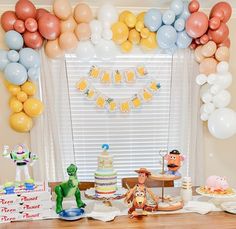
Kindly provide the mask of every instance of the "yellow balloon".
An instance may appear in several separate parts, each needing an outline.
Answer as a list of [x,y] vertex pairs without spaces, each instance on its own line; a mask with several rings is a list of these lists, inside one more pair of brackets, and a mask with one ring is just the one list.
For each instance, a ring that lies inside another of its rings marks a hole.
[[144,23],[141,21],[137,21],[135,27],[135,28],[138,32],[142,32],[141,31],[144,27]]
[[130,13],[132,13],[130,11],[126,10],[124,11],[122,11],[119,16],[119,21],[121,22],[125,22],[125,17]]
[[130,30],[129,34],[129,38],[128,39],[132,44],[136,45],[140,43],[140,38],[141,40],[140,33],[135,29],[131,29],[133,30]]
[[141,31],[141,37],[144,38],[148,38],[149,34],[150,36],[150,32],[147,28],[143,28]]
[[21,90],[27,94],[28,96],[32,96],[35,95],[36,91],[36,87],[34,83],[29,81],[25,82],[21,87]]
[[127,53],[131,51],[133,46],[131,42],[129,41],[124,41],[126,42],[122,43],[121,48],[123,52]]
[[131,28],[135,27],[136,21],[136,16],[132,13],[128,13],[125,18],[125,24],[130,28]]
[[7,89],[12,95],[16,95],[21,89],[20,90],[20,86],[14,85],[10,83],[7,83],[5,80],[6,83],[5,84],[7,88]]
[[27,115],[31,117],[36,117],[40,115],[43,111],[43,103],[39,100],[35,98],[30,98],[26,100],[23,107],[24,107],[24,110]]
[[113,38],[112,36],[112,38],[115,43],[120,45],[121,44],[128,39],[129,31],[128,27],[127,26],[127,25],[122,22],[117,22],[112,25]]
[[141,21],[144,22],[144,19],[146,12],[142,12],[138,14],[137,17],[137,21]]
[[10,116],[9,120],[11,128],[18,132],[27,132],[31,129],[33,124],[32,119],[23,112],[18,112],[20,113],[14,113]]
[[21,102],[14,97],[12,97],[9,101],[9,106],[12,111],[12,112],[16,113],[22,111],[23,107],[23,106],[22,102]]
[[17,99],[21,102],[25,102],[28,98],[27,94],[23,91],[19,91],[16,95]]
[[142,48],[146,50],[151,50],[157,48],[156,33],[152,32],[150,32],[150,34],[147,38],[143,38],[141,39],[141,43],[140,43]]

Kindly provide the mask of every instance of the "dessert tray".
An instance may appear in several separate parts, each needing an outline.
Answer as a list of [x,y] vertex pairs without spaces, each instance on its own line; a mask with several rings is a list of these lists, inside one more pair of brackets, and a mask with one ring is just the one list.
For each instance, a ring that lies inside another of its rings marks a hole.
[[235,189],[231,189],[231,188],[224,192],[211,192],[207,190],[203,187],[198,187],[197,189],[196,187],[196,192],[201,195],[204,196],[214,198],[229,198],[236,197],[236,191]]

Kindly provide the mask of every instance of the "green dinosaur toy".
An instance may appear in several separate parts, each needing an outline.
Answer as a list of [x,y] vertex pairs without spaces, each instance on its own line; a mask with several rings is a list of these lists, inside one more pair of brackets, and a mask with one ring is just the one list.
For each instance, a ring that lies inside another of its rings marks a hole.
[[59,185],[55,187],[55,192],[57,196],[56,201],[56,213],[61,213],[59,212],[63,211],[62,202],[63,202],[63,198],[68,197],[75,196],[76,201],[77,205],[78,208],[82,208],[86,206],[85,203],[82,202],[81,197],[80,191],[78,187],[79,182],[77,178],[77,167],[73,164],[72,164],[67,168],[67,172],[69,176],[69,180],[66,182],[64,182]]

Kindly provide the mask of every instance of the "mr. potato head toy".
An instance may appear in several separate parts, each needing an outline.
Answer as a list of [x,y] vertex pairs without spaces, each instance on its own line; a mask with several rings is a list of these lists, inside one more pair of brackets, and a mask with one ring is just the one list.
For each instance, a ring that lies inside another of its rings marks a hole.
[[166,154],[164,158],[167,162],[168,171],[165,172],[165,174],[177,176],[181,176],[180,172],[178,171],[182,165],[182,164],[184,160],[184,156],[177,150],[172,150],[172,151],[167,154]]

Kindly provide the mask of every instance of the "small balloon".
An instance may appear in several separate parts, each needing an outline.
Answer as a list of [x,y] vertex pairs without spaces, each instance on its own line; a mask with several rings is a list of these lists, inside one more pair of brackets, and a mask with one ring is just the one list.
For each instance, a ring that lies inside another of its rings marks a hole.
[[61,49],[67,51],[71,51],[75,49],[76,49],[78,41],[76,35],[72,32],[66,32],[62,34],[61,34],[59,38],[59,45]]
[[221,23],[220,19],[217,17],[212,17],[209,22],[209,25],[210,29],[215,30],[219,28]]
[[195,58],[195,60],[199,63],[201,63],[204,59],[205,58],[202,54],[201,49],[202,51],[202,45],[201,45],[197,47],[194,52]]
[[112,25],[113,38],[112,36],[112,38],[115,43],[120,45],[121,44],[128,39],[129,31],[128,27],[127,26],[127,25],[122,22],[117,22]]
[[76,51],[77,56],[79,59],[88,60],[94,57],[95,55],[95,49],[92,43],[90,42],[92,41],[81,41],[77,43],[79,44],[78,45]]
[[218,45],[219,47],[224,46],[228,47],[229,48],[230,48],[231,42],[229,38],[226,39],[221,43]]
[[170,9],[174,11],[176,16],[180,15],[183,11],[184,9],[184,5],[182,0],[173,0],[171,4]]
[[210,75],[208,74],[214,73],[216,72],[217,62],[214,58],[208,58],[204,59],[200,64],[199,67],[199,72],[204,74],[206,75]]
[[229,61],[230,52],[228,47],[224,46],[220,47],[219,47],[216,52],[215,55],[216,59],[219,61]]
[[16,15],[14,11],[5,11],[1,16],[1,25],[4,31],[6,32],[10,30],[12,30],[15,28],[13,27],[17,19]]
[[18,52],[14,50],[10,50],[9,52],[8,50],[7,56],[9,60],[9,61],[14,62],[18,62],[19,60],[19,53]]
[[220,44],[221,43],[227,38],[229,34],[229,30],[227,25],[226,24],[222,22],[223,23],[221,23],[219,28],[215,30],[210,30],[209,29],[208,34],[216,44]]
[[29,69],[33,67],[39,67],[40,65],[40,58],[38,53],[34,50],[30,48],[25,48],[21,49],[19,53],[20,57],[20,63],[27,69]]
[[92,10],[91,9],[87,4],[83,3],[78,3],[80,4],[77,4],[74,10],[74,17],[77,23],[89,23],[93,18]]
[[25,46],[26,46],[33,49],[37,49],[41,48],[43,44],[43,40],[44,40],[40,33],[38,31],[31,33],[33,32],[26,31],[23,35]]
[[210,57],[214,55],[216,51],[217,47],[214,41],[209,41],[209,42],[202,46],[201,53],[204,57]]
[[190,13],[193,13],[198,11],[200,6],[199,2],[196,0],[192,0],[189,4],[188,8]]
[[36,91],[36,87],[35,84],[29,81],[27,81],[21,86],[21,90],[25,92],[28,96],[32,96],[35,95]]
[[203,34],[205,35],[201,36],[200,41],[201,44],[205,45],[209,40],[209,38],[207,34]]
[[100,21],[96,20],[93,20],[89,23],[92,34],[97,34],[101,35],[102,33],[102,28],[103,30],[102,25],[102,23]]
[[38,21],[40,17],[50,12],[43,8],[38,8],[36,11],[36,18],[35,16],[36,21]]
[[113,34],[111,29],[104,29],[102,33],[102,38],[104,38],[106,40],[111,40],[113,36]]
[[53,9],[54,13],[59,19],[63,20],[67,20],[70,16],[72,12],[72,6],[70,5],[70,1],[68,0],[55,0],[53,3]]
[[98,20],[103,23],[105,22],[108,23],[109,28],[113,23],[114,23],[118,21],[118,14],[117,10],[112,4],[108,3],[107,3],[103,5],[98,9]]
[[77,25],[75,29],[75,33],[78,39],[78,40],[82,41],[89,40],[91,35],[91,32],[89,24],[85,23],[81,23]]
[[115,58],[118,52],[117,48],[113,41],[110,41],[102,39],[101,40],[95,47],[96,55],[98,58],[102,58],[102,59],[106,60],[110,59]]
[[64,51],[60,48],[58,39],[51,41],[47,41],[47,43],[45,45],[45,52],[48,57],[52,59],[54,59],[62,57],[64,55]]
[[9,63],[10,62],[8,58],[8,51],[7,51],[0,49],[0,69],[2,72]]
[[183,32],[178,32],[177,40],[176,43],[178,48],[184,48],[182,49],[189,47],[192,41],[192,38],[185,32],[187,31],[181,31]]
[[219,15],[223,14],[222,19],[221,17],[221,21],[225,23],[230,19],[232,12],[232,8],[229,3],[225,2],[217,2],[219,3],[215,4],[210,13],[210,18],[214,17],[216,17],[214,16],[219,17]]
[[24,43],[21,34],[13,30],[8,31],[5,35],[5,41],[7,45],[10,49],[17,50],[21,49],[22,48]]
[[154,32],[156,31],[161,27],[162,23],[162,12],[161,14],[160,10],[156,9],[149,9],[145,15],[144,18],[144,24],[150,31]]
[[179,32],[183,31],[185,28],[185,20],[183,18],[179,18],[175,21],[174,25],[175,29]]
[[31,98],[27,99],[24,103],[24,110],[26,114],[30,117],[36,117],[40,115],[43,111],[44,107],[42,102],[39,100],[35,98]]
[[25,26],[24,21],[20,20],[16,20],[13,27],[14,27],[14,30],[20,33],[24,33],[26,29]]
[[229,69],[229,63],[225,61],[220,61],[222,62],[218,63],[217,68],[217,72],[220,73],[227,73]]
[[166,49],[173,47],[177,39],[177,33],[173,26],[167,25],[163,25],[158,31],[157,42],[161,48]]
[[40,75],[40,68],[38,67],[31,67],[33,68],[29,68],[28,73],[29,79],[33,81],[37,81]]
[[70,16],[67,20],[63,21],[62,19],[60,22],[60,27],[61,33],[68,32],[74,32],[75,29],[77,25],[76,21],[75,21],[73,16]]
[[25,27],[29,32],[33,32],[37,31],[38,27],[37,21],[33,18],[27,18],[25,22]]
[[10,116],[9,120],[11,128],[18,132],[26,132],[30,131],[33,125],[32,119],[27,115],[23,112],[18,112],[20,113],[14,113]]
[[228,106],[230,103],[231,99],[231,95],[227,90],[223,90],[221,91],[213,97],[213,102],[215,106],[215,107],[219,108],[223,108]]
[[175,17],[175,12],[172,10],[169,10],[165,11],[162,17],[162,19],[163,23],[167,25],[172,25],[170,24],[174,23],[175,19],[176,15]]

